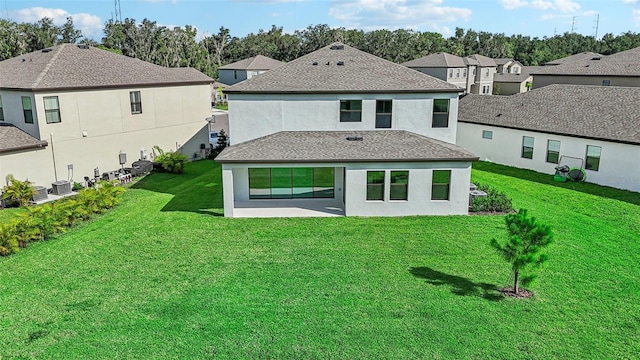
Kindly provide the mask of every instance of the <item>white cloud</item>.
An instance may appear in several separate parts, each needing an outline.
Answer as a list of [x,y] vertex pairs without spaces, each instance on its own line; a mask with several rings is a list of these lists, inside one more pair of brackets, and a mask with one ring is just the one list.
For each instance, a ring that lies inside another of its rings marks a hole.
[[634,21],[634,23],[636,27],[640,27],[640,9],[636,9],[638,8],[632,10],[632,17]]
[[[417,29],[427,26],[435,29],[435,25],[439,26],[443,23],[466,21],[471,17],[471,10],[466,8],[441,6],[443,0],[331,0],[329,15],[338,21],[340,26],[344,26],[348,28],[369,29],[378,29],[382,28],[391,29],[405,28]],[[411,24],[410,28],[407,24]]]
[[81,30],[83,35],[89,38],[99,39],[102,34],[103,27],[103,23],[100,17],[86,13],[80,13],[72,14],[62,9],[36,7],[28,8],[16,10],[10,12],[10,18],[15,21],[20,22],[27,22],[31,23],[36,22],[45,17],[52,18],[54,25],[61,25],[65,23],[67,17],[72,17],[75,28]]
[[503,7],[508,10],[513,10],[521,7],[525,7],[529,5],[530,4],[526,1],[520,0],[502,0],[500,1]]
[[[166,0],[144,0],[145,2],[152,3],[158,3],[168,1]],[[176,5],[175,4],[179,1],[177,0],[170,0],[172,4]]]
[[638,1],[639,0],[623,0],[623,3],[631,5],[635,5]]
[[[534,0],[530,1],[520,0],[499,0],[505,10],[513,10],[519,8],[525,8],[525,7],[543,11],[554,10],[565,13],[572,13],[578,11],[581,7],[579,3],[569,0],[555,0],[551,1],[543,0]],[[622,0],[625,1],[638,1],[636,0]]]

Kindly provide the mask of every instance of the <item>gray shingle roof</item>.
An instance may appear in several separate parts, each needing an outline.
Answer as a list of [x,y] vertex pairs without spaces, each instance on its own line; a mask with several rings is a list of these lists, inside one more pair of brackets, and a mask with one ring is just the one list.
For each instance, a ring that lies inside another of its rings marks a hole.
[[270,70],[278,67],[283,65],[284,63],[280,61],[261,55],[256,56],[245,59],[229,64],[220,67],[219,69],[232,70]]
[[438,68],[461,67],[465,67],[466,65],[464,61],[461,57],[446,53],[442,52],[426,55],[426,56],[402,63],[402,65],[407,67],[414,68],[429,68],[434,67]]
[[607,56],[596,54],[593,56],[554,66],[546,66],[538,68],[531,74],[550,75],[587,75],[596,76],[600,75],[605,76],[640,76],[640,47],[632,49]]
[[640,144],[640,103],[636,100],[640,98],[640,87],[613,87],[554,84],[524,93],[508,96],[495,96],[465,95],[459,102],[458,122],[465,122],[579,137],[626,143]]
[[531,76],[532,75],[524,74],[494,74],[494,83],[496,82],[511,83],[521,83],[528,80]]
[[601,57],[605,56],[598,53],[590,52],[583,52],[576,54],[572,55],[562,58],[550,61],[545,63],[545,65],[549,66],[550,65],[559,65],[567,63],[569,63],[581,60],[590,59],[596,57]]
[[39,140],[18,128],[10,124],[0,123],[0,153],[35,148],[39,148],[47,146],[47,142]]
[[[249,162],[268,163],[301,162],[395,162],[401,161],[414,162],[439,161],[476,161],[479,157],[458,146],[406,131],[398,130],[374,130],[372,131],[293,131],[280,132],[231,146],[226,148],[215,160],[221,163],[238,163]],[[349,141],[346,137],[361,136],[361,141]]]
[[497,67],[497,65],[494,59],[482,55],[476,54],[467,57],[478,61],[480,67]]
[[508,63],[511,62],[515,61],[514,59],[510,58],[494,58],[495,63],[498,65],[503,65]]
[[40,90],[115,87],[150,85],[205,84],[215,81],[193,68],[167,68],[93,47],[84,48],[73,44],[63,44],[51,48],[22,55],[9,59],[0,62],[0,88]]
[[462,92],[461,88],[404,66],[391,62],[340,43],[335,43],[294,60],[282,66],[227,88],[226,93],[351,93],[400,92],[425,93],[430,92]]

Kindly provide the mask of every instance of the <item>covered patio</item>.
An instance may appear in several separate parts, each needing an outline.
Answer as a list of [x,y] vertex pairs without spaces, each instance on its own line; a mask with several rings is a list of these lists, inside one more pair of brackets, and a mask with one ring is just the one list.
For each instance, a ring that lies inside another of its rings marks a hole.
[[335,199],[281,199],[275,200],[271,199],[269,200],[236,201],[234,205],[234,217],[245,218],[264,218],[287,217],[337,217],[345,215],[343,202]]

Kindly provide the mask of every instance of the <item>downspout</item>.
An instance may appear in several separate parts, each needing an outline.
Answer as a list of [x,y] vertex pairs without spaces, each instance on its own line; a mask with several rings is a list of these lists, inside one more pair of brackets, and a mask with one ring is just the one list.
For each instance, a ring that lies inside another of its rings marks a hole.
[[53,167],[54,173],[54,177],[56,182],[58,181],[56,165],[56,161],[54,147],[53,137],[53,133],[50,133],[50,142],[52,153]]

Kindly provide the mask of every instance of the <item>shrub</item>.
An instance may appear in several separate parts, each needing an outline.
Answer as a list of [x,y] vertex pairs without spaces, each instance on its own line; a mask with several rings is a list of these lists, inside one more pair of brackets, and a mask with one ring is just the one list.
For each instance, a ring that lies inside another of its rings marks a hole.
[[2,199],[6,201],[8,205],[16,204],[21,207],[26,207],[33,198],[36,193],[36,191],[32,185],[28,180],[22,181],[15,179],[12,175],[8,175],[9,185],[5,186],[3,189]]
[[116,182],[100,181],[95,188],[84,188],[73,198],[67,198],[58,201],[30,207],[27,212],[6,223],[0,224],[0,256],[9,255],[26,246],[32,241],[47,240],[57,233],[64,232],[66,228],[74,225],[81,220],[88,220],[93,213],[101,213],[119,203],[125,188],[115,185]]
[[154,149],[159,152],[155,159],[155,162],[159,163],[164,171],[171,173],[178,174],[184,173],[184,165],[187,160],[187,156],[178,152],[170,151],[166,152],[156,145]]
[[471,209],[472,212],[508,212],[512,210],[512,200],[507,197],[505,193],[487,185],[477,184],[477,189],[487,193],[487,197],[475,197],[472,202]]

